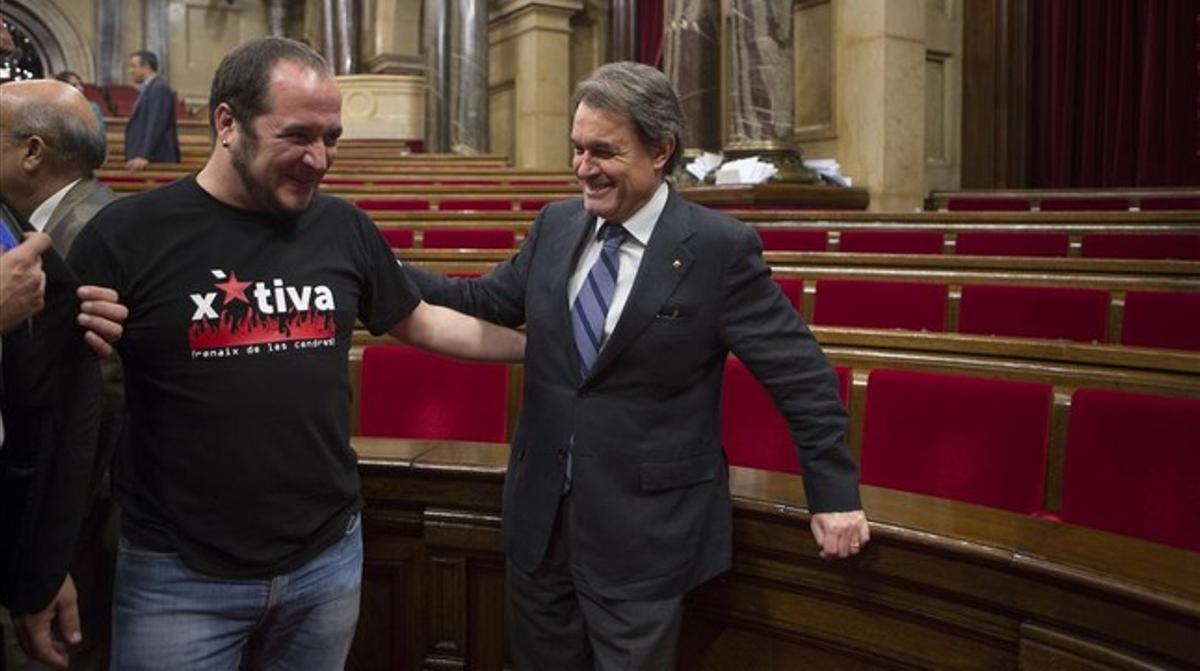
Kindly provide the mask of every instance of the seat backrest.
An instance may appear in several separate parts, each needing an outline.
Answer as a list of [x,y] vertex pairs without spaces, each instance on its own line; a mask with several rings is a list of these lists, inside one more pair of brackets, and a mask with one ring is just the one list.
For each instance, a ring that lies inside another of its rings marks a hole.
[[793,229],[789,230],[756,228],[765,251],[810,251],[823,252],[827,250],[827,231],[803,229]]
[[512,199],[443,199],[439,201],[438,209],[444,211],[469,211],[473,210],[482,211],[507,211],[513,209]]
[[409,347],[396,345],[375,345],[364,348],[360,388],[360,431],[361,435],[429,439],[503,442],[507,440],[508,373],[506,365],[467,363],[444,358]]
[[1144,211],[1185,210],[1200,210],[1200,197],[1189,197],[1185,196],[1173,197],[1168,196],[1166,197],[1160,197],[1142,198],[1140,201],[1140,209]]
[[1177,259],[1200,260],[1200,234],[1118,233],[1089,233],[1081,236],[1081,256],[1091,258]]
[[423,236],[424,240],[423,244],[424,248],[451,249],[513,249],[516,245],[514,230],[508,229],[484,229],[444,228],[442,229],[426,229]]
[[415,199],[373,198],[357,198],[354,203],[360,208],[364,210],[395,211],[424,211],[430,209],[430,204],[427,200]]
[[986,285],[966,285],[962,287],[959,316],[959,332],[970,334],[1043,338],[1102,343],[1106,341],[1109,292],[1101,289],[1032,286]]
[[861,452],[862,483],[1032,514],[1042,507],[1053,393],[1051,385],[1044,384],[909,371],[878,369],[869,373]]
[[956,234],[955,253],[961,255],[1016,256],[1057,257],[1065,257],[1069,256],[1070,236],[1066,233],[1036,232],[1000,232],[966,231]]
[[1039,208],[1043,211],[1125,211],[1129,209],[1129,199],[1124,197],[1050,197],[1040,199]]
[[812,323],[820,325],[872,328],[894,328],[940,332],[945,330],[947,291],[945,285],[933,283],[829,279],[817,280]]
[[1069,413],[1062,481],[1061,520],[1200,552],[1200,442],[1200,400],[1084,388],[1074,392]]
[[1027,211],[1031,209],[1028,198],[1012,197],[977,198],[961,197],[947,199],[946,209],[950,211]]
[[414,237],[413,231],[409,229],[391,228],[382,228],[381,231],[390,248],[412,248]]
[[941,254],[943,247],[943,233],[936,231],[913,231],[847,230],[840,233],[839,251],[849,253],[923,254]]
[[773,277],[776,284],[779,285],[782,291],[798,312],[803,312],[803,280],[799,278],[781,277]]
[[[799,461],[788,423],[781,414],[769,393],[742,362],[732,355],[726,359],[722,391],[721,440],[726,450],[730,465],[795,474],[799,472]],[[844,367],[837,367],[839,396],[845,407],[849,396],[850,370]]]
[[1172,348],[1200,351],[1200,293],[1173,292],[1129,291],[1125,296],[1122,323],[1121,345]]
[[134,87],[130,85],[118,84],[109,84],[105,89],[110,103],[113,114],[120,117],[128,117],[131,113],[138,96],[138,90]]

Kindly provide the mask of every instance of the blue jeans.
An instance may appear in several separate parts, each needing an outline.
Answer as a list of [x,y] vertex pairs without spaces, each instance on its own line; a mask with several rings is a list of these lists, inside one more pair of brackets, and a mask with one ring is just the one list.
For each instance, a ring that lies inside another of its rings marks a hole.
[[343,669],[353,637],[359,612],[362,566],[362,537],[357,517],[342,539],[296,571],[261,580],[230,580],[211,577],[191,570],[175,554],[145,551],[121,539],[115,575],[111,664],[114,671],[171,669],[235,671],[240,666],[253,669],[300,669],[317,671]]

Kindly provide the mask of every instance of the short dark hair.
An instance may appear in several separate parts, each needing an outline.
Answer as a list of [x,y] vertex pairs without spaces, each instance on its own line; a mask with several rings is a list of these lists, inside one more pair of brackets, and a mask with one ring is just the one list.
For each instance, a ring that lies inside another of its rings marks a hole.
[[319,73],[332,74],[325,59],[312,48],[292,39],[270,36],[248,41],[229,52],[222,60],[213,77],[209,101],[209,119],[210,129],[215,136],[215,111],[222,102],[229,106],[235,119],[247,132],[251,132],[254,119],[268,111],[270,104],[268,97],[270,76],[276,64],[280,61],[287,60],[309,68]]
[[65,83],[70,83],[71,78],[75,78],[82,82],[82,77],[73,71],[68,70],[64,70],[55,74],[55,79]]
[[158,58],[154,52],[147,50],[140,50],[132,53],[130,57],[135,57],[139,59],[140,63],[150,68],[152,71],[157,72],[159,67],[159,62]]
[[585,103],[590,107],[622,115],[632,120],[643,143],[648,147],[659,147],[674,136],[676,142],[675,148],[664,167],[664,174],[670,174],[679,163],[682,152],[684,117],[679,99],[667,76],[655,68],[636,62],[624,61],[605,64],[598,68],[576,87],[571,103],[572,119],[580,103]]

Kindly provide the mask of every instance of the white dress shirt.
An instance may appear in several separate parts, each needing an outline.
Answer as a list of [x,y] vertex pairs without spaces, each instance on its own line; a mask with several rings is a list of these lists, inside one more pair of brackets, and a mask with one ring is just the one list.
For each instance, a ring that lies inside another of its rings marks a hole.
[[[645,205],[628,218],[623,224],[628,234],[624,242],[618,249],[618,276],[611,305],[606,317],[602,340],[602,349],[615,327],[627,301],[648,241],[667,203],[669,188],[664,181]],[[602,217],[597,217],[594,230],[582,253],[568,284],[568,310],[572,307],[576,297],[584,283],[591,268],[598,258],[603,247],[599,232],[605,221]]]
[[68,191],[78,183],[81,178],[77,178],[67,184],[44,201],[32,212],[29,218],[30,225],[38,231],[43,233],[52,214],[64,198]]

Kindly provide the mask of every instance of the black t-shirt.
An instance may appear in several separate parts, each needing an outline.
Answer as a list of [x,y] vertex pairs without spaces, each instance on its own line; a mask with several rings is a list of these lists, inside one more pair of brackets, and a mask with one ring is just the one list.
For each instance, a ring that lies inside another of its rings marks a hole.
[[421,297],[366,214],[344,201],[321,195],[295,220],[225,206],[201,188],[191,176],[168,186],[116,201],[96,215],[75,241],[69,261],[85,283],[114,287],[131,311],[119,347],[126,373],[129,434],[114,467],[114,488],[124,512],[125,532],[138,545],[177,551],[191,568],[217,577],[253,578],[291,571],[342,537],[350,517],[362,507],[356,461],[349,445],[348,353],[356,316],[375,334],[386,332],[416,307]]

